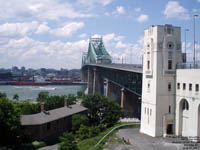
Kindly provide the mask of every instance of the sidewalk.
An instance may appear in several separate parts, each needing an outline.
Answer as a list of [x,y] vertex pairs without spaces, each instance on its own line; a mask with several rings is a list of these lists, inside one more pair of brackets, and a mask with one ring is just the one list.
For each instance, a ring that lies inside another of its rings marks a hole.
[[139,132],[139,128],[131,128],[127,129],[122,129],[117,132],[117,136],[118,136],[125,139],[125,140],[130,142],[133,145],[134,149],[139,150],[182,150],[183,148],[183,144],[175,144],[171,141],[168,139],[160,137],[153,137],[143,134]]

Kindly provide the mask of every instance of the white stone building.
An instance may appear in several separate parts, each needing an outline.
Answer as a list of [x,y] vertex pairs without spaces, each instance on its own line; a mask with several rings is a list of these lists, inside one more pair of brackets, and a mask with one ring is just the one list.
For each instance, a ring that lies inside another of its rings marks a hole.
[[141,125],[140,132],[147,134],[151,136],[164,136],[167,134],[171,134],[173,133],[177,135],[188,136],[195,136],[199,135],[198,130],[200,130],[199,119],[199,115],[200,110],[199,105],[200,94],[198,94],[199,90],[200,76],[200,70],[196,69],[177,69],[177,65],[183,63],[183,55],[181,49],[181,31],[180,27],[175,27],[171,25],[166,25],[162,26],[158,25],[159,26],[152,26],[144,31],[144,44],[143,67],[143,74],[142,97],[141,120]]

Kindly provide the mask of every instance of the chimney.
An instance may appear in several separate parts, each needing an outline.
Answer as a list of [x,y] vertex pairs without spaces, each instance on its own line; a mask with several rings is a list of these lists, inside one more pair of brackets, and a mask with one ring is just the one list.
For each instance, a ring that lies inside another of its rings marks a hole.
[[67,101],[67,99],[64,99],[64,107],[67,107],[68,106]]
[[42,112],[46,111],[44,109],[44,103],[41,103],[41,112]]

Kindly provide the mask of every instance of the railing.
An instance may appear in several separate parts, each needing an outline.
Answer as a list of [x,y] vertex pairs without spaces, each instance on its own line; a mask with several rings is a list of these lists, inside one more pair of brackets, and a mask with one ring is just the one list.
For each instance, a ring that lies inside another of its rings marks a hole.
[[139,121],[138,123],[132,123],[124,124],[117,126],[113,128],[100,140],[94,147],[97,147],[105,138],[115,130],[120,128],[123,127],[133,125],[140,125]]
[[179,69],[200,69],[200,64],[186,63],[179,63],[181,64],[177,64],[176,68]]

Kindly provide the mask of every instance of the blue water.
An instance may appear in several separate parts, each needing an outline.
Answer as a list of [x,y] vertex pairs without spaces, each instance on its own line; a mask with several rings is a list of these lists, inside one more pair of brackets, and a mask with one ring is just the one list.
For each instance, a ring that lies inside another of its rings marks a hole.
[[16,93],[17,94],[19,95],[19,100],[25,100],[29,99],[34,100],[37,98],[39,92],[42,91],[48,91],[49,93],[49,95],[57,95],[62,96],[60,95],[76,94],[77,92],[77,91],[81,90],[82,86],[80,85],[75,85],[57,86],[51,86],[53,85],[45,86],[15,86],[8,85],[4,86],[0,86],[0,92],[6,93],[8,98],[11,99],[13,99],[13,97]]

